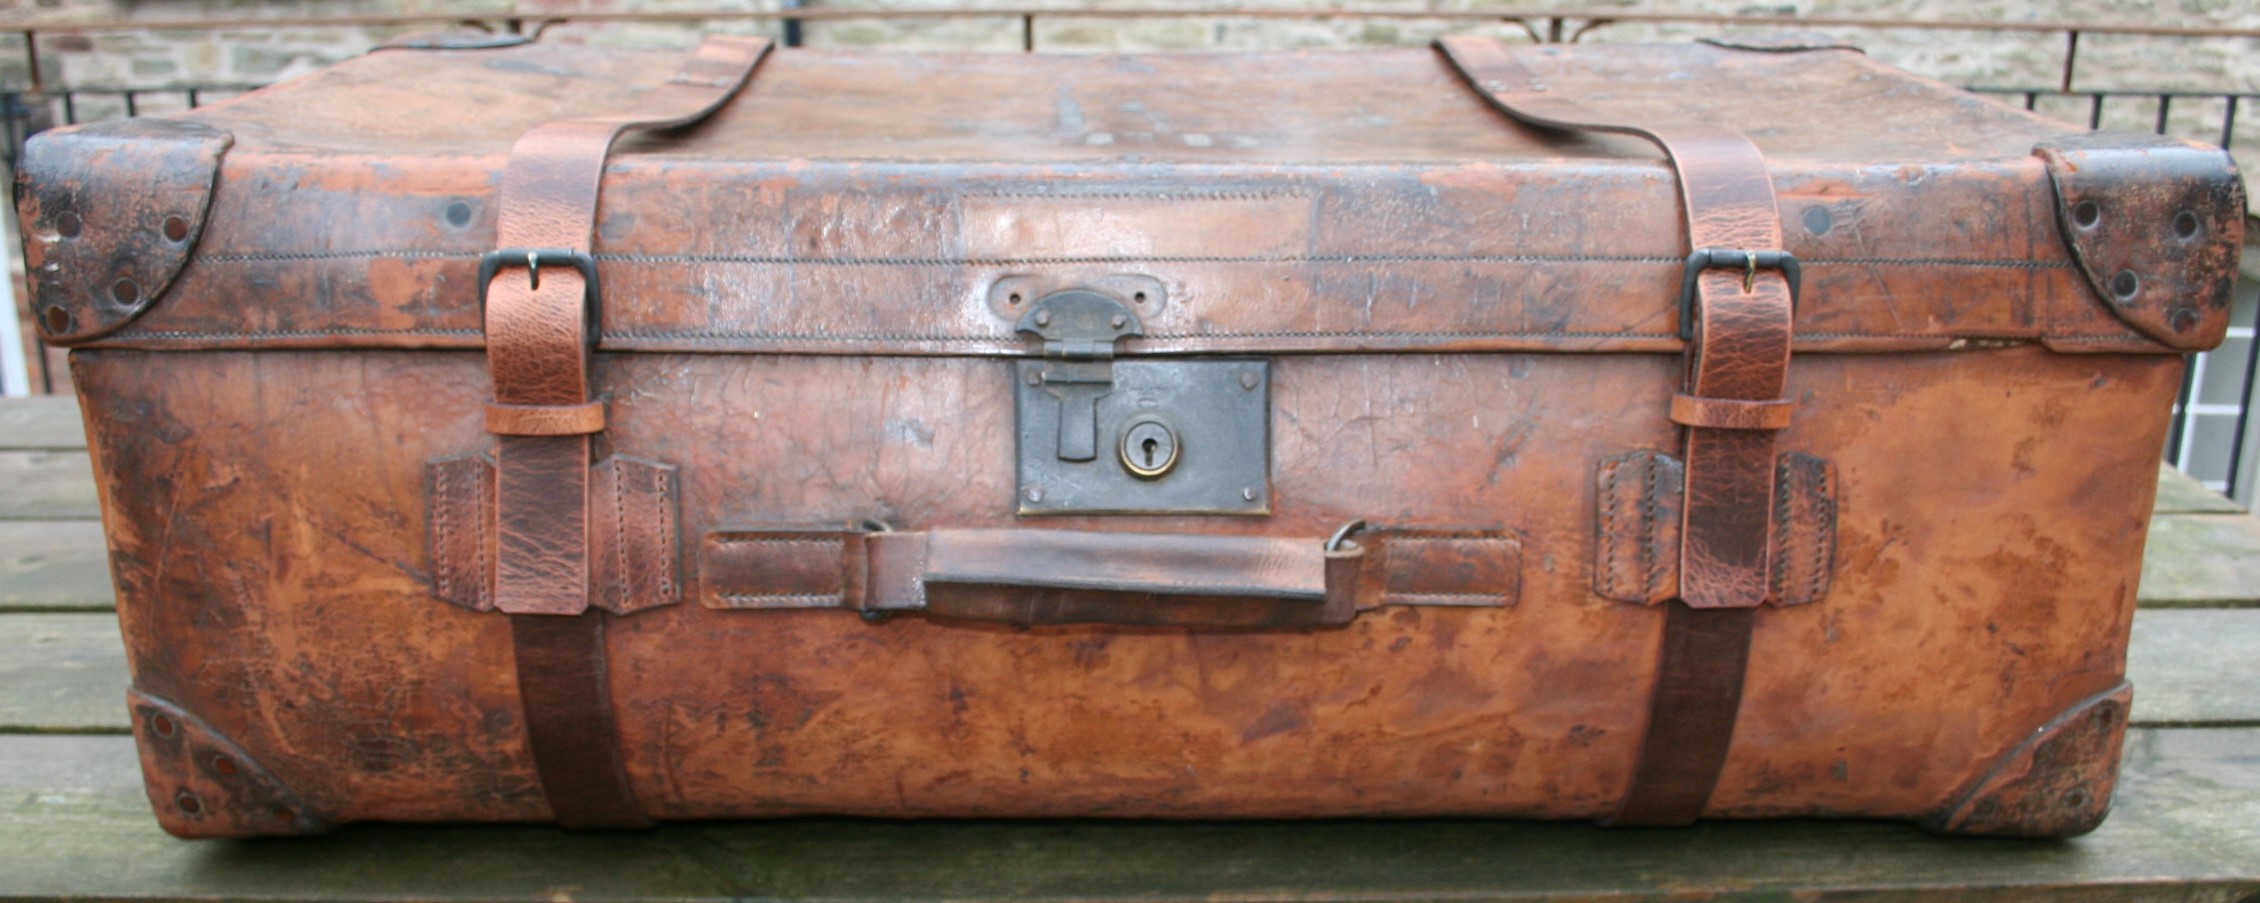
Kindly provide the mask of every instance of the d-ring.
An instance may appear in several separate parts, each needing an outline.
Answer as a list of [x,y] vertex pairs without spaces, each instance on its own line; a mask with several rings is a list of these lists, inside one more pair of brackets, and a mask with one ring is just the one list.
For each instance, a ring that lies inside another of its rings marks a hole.
[[1329,538],[1322,549],[1327,552],[1339,551],[1344,548],[1348,537],[1366,527],[1366,521],[1359,519],[1349,521],[1337,529]]

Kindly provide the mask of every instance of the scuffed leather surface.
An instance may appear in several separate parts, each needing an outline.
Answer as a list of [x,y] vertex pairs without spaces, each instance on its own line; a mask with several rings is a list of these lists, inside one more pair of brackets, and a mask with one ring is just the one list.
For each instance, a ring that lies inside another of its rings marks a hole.
[[[1658,612],[1594,595],[1592,498],[1595,462],[1633,450],[1670,448],[1676,362],[1667,355],[1411,355],[1283,356],[1273,363],[1275,515],[1262,521],[1139,517],[1138,530],[1323,537],[1352,517],[1411,524],[1495,524],[1519,535],[1525,563],[1514,607],[1382,607],[1338,630],[1240,635],[1097,627],[969,628],[904,616],[876,626],[839,611],[725,611],[675,604],[612,620],[605,630],[625,770],[644,809],[658,819],[797,815],[1256,817],[1445,814],[1584,819],[1608,815],[1631,780],[1662,623]],[[427,566],[426,461],[481,446],[488,386],[481,354],[452,352],[162,354],[95,350],[75,354],[135,685],[198,713],[335,821],[532,820],[548,817],[523,734],[508,619],[434,601]],[[1760,611],[1736,736],[1709,808],[1713,818],[1840,815],[1917,820],[1951,805],[2040,723],[2119,682],[2156,463],[2182,367],[2169,355],[2065,355],[2020,347],[1923,355],[1807,355],[1788,380],[1801,412],[1781,444],[1829,457],[1839,480],[1836,568],[1824,602]],[[598,359],[613,406],[608,451],[680,467],[680,543],[759,518],[840,524],[875,515],[900,528],[1015,527],[1010,364],[976,359],[631,354]],[[1086,517],[1044,526],[1127,530],[1122,518]]]

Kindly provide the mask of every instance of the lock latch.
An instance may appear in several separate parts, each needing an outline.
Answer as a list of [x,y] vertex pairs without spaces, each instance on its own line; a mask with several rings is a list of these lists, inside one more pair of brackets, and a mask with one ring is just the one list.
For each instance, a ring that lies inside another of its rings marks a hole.
[[1041,341],[1039,356],[1015,364],[1020,514],[1269,514],[1269,366],[1261,360],[1117,359],[1117,343],[1145,329],[1130,303],[1096,289],[1068,288],[1041,297],[1017,317],[1014,328]]
[[1142,335],[1142,325],[1129,307],[1107,295],[1089,290],[1067,290],[1041,298],[1019,319],[1015,330],[1042,338],[1044,366],[1032,371],[1037,384],[1058,400],[1059,410],[1056,455],[1063,461],[1089,461],[1097,458],[1097,401],[1111,391],[1115,342],[1127,336]]

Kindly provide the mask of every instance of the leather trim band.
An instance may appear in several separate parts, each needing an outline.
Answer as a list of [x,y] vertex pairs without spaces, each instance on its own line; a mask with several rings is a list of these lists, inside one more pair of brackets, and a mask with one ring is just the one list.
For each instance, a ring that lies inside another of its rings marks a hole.
[[489,404],[486,410],[487,431],[497,435],[518,436],[566,436],[601,432],[606,426],[606,410],[602,400],[576,405],[521,405]]
[[[1634,779],[1614,824],[1684,824],[1700,816],[1723,765],[1740,703],[1754,607],[1767,602],[1771,577],[1775,426],[1721,428],[1717,422],[1735,419],[1721,405],[1687,412],[1702,423],[1684,428],[1681,459],[1685,465],[1678,601],[1666,616],[1651,713]],[[1494,107],[1517,121],[1547,129],[1628,133],[1659,146],[1671,161],[1688,225],[1689,248],[1744,252],[1749,268],[1705,267],[1695,273],[1683,393],[1707,401],[1770,403],[1782,400],[1790,351],[1793,289],[1781,272],[1756,267],[1756,254],[1782,249],[1779,214],[1764,157],[1746,135],[1708,124],[1638,125],[1591,109],[1553,90],[1497,39],[1456,36],[1438,42],[1450,62]],[[1556,54],[1548,47],[1530,56]]]
[[[602,613],[588,611],[592,597],[591,435],[604,427],[604,407],[591,399],[590,379],[597,307],[592,247],[600,184],[612,143],[626,131],[682,127],[697,122],[719,108],[741,88],[771,46],[767,40],[718,36],[703,41],[672,79],[640,96],[633,111],[550,122],[530,129],[515,142],[497,197],[497,244],[484,287],[485,341],[496,396],[488,411],[489,431],[498,435],[495,466],[494,608],[512,615],[520,694],[537,771],[556,818],[566,827],[628,827],[649,825],[635,801],[618,748],[605,668]],[[543,265],[561,251],[572,265]]]
[[1778,430],[1786,428],[1791,421],[1793,410],[1791,402],[1785,400],[1751,401],[1732,399],[1702,398],[1682,393],[1675,395],[1671,403],[1670,416],[1673,422],[1692,427],[1741,430]]

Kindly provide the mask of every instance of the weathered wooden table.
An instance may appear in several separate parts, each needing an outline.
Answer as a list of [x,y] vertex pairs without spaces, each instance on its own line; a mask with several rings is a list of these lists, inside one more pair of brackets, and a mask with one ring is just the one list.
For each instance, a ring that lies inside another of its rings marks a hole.
[[1826,822],[1716,823],[1683,830],[1606,830],[1582,824],[1465,820],[1200,823],[1109,822],[896,822],[832,819],[674,825],[643,833],[569,834],[543,826],[351,826],[330,837],[280,841],[183,843],[158,830],[141,788],[122,697],[127,683],[88,465],[75,411],[66,400],[0,401],[0,898],[518,900],[819,898],[1429,899],[1848,898],[1879,900],[1934,896],[2007,900],[2172,900],[2260,903],[2260,521],[2177,474],[2164,473],[2129,667],[2138,690],[2116,811],[2097,833],[2067,843],[1940,839],[1899,824]]

